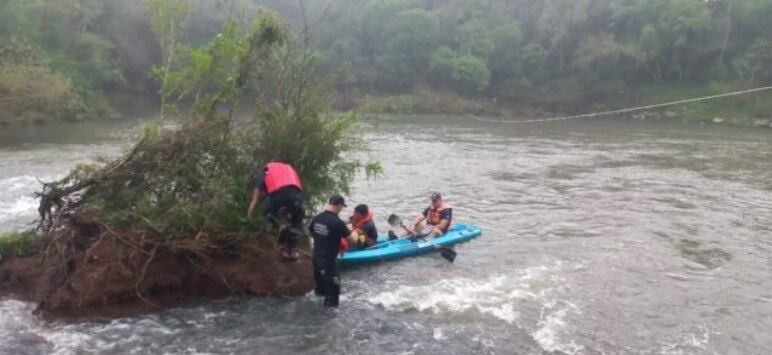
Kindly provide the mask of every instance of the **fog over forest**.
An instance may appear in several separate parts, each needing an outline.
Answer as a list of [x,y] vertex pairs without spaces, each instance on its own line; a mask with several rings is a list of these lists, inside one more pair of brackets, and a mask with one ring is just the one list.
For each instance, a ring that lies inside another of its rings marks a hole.
[[[200,46],[218,34],[229,19],[246,24],[263,8],[278,12],[295,28],[297,37],[307,33],[323,67],[335,74],[339,108],[378,112],[426,113],[509,112],[495,108],[537,107],[552,112],[583,112],[692,97],[768,85],[772,78],[772,0],[557,0],[541,1],[519,0],[320,0],[195,0],[177,2],[182,16],[174,34],[181,52]],[[115,115],[123,107],[133,105],[132,97],[157,98],[160,80],[149,73],[164,61],[163,44],[149,20],[148,6],[165,1],[85,0],[1,0],[0,5],[0,96],[5,120],[86,119]],[[738,99],[692,107],[691,116],[706,114],[738,118],[769,117],[772,111],[771,99]]]

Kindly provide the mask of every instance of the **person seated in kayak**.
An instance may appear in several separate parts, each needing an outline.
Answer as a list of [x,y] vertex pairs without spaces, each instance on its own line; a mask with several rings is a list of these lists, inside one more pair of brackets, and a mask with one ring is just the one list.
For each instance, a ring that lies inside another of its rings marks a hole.
[[[443,235],[450,228],[452,220],[452,209],[446,204],[444,202],[441,193],[436,192],[431,195],[431,205],[424,210],[423,212],[409,227],[410,231],[419,231],[423,230],[422,223],[425,221],[428,226],[434,226],[434,231],[429,236],[435,237]],[[412,232],[411,235],[416,233]]]
[[374,222],[373,213],[366,204],[361,204],[355,207],[353,215],[349,219],[351,233],[348,238],[349,246],[352,250],[364,248],[372,246],[377,243],[378,234],[376,226]]
[[[275,226],[280,228],[279,233],[279,242],[282,246],[282,256],[290,261],[298,258],[297,246],[303,226],[304,209],[302,195],[302,183],[295,169],[289,164],[278,162],[270,162],[263,168],[257,168],[257,177],[252,184],[253,194],[247,213],[247,218],[251,218],[258,203],[262,196],[266,196],[264,207],[264,213],[268,221]],[[289,221],[289,226],[283,225],[283,212],[287,213]]]

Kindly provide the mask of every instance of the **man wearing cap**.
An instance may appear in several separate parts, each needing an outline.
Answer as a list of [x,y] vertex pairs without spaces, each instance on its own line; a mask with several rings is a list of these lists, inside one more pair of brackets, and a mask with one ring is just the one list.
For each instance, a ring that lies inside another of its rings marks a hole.
[[328,307],[337,307],[339,302],[340,282],[337,260],[338,253],[345,252],[347,245],[346,239],[351,232],[343,221],[339,218],[339,214],[346,206],[345,199],[341,196],[337,194],[331,196],[326,209],[315,217],[309,226],[309,231],[314,239],[313,261],[313,273],[316,284],[315,293],[325,297],[324,305]]
[[450,228],[452,220],[452,208],[443,202],[442,194],[436,192],[431,195],[431,203],[429,207],[425,209],[421,215],[409,226],[409,230],[422,230],[421,223],[426,221],[427,225],[435,227],[431,235],[434,237],[442,235]]

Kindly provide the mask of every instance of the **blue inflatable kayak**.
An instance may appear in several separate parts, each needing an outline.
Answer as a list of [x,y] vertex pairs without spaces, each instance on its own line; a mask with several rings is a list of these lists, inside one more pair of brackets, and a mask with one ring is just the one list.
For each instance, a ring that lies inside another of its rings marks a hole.
[[474,239],[481,235],[481,230],[476,226],[464,224],[455,224],[450,228],[446,234],[432,239],[427,237],[427,240],[419,239],[415,241],[405,238],[393,241],[389,241],[387,236],[380,236],[376,245],[368,249],[350,251],[345,253],[339,260],[341,266],[345,266],[358,265],[399,259],[428,253],[436,250],[434,244],[437,244],[444,247],[448,247]]

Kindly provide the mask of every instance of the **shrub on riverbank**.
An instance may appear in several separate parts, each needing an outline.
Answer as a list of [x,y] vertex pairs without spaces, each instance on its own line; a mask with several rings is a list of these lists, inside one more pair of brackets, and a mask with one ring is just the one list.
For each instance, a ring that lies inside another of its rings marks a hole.
[[9,233],[0,234],[0,260],[2,260],[17,257],[25,257],[34,254],[37,250],[39,243],[38,237],[33,232],[11,232]]
[[76,114],[82,107],[82,103],[70,80],[65,76],[55,72],[45,65],[0,63],[0,122],[15,123],[40,123],[56,119],[65,118]]
[[449,114],[453,115],[468,114],[499,114],[496,104],[486,99],[474,99],[464,98],[452,93],[444,93],[428,90],[420,90],[411,93],[391,95],[367,95],[358,100],[356,107],[358,111],[365,113],[410,114]]

